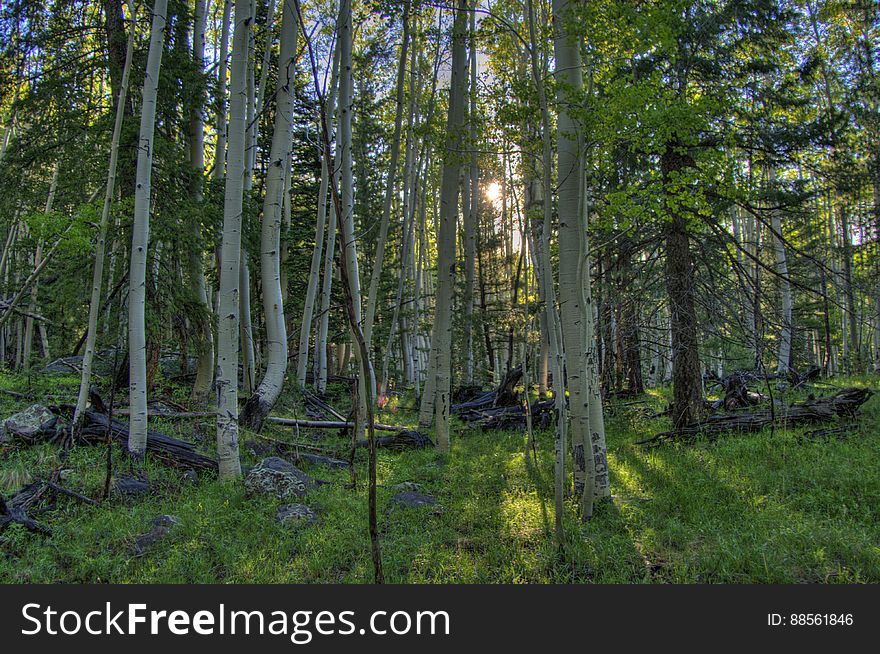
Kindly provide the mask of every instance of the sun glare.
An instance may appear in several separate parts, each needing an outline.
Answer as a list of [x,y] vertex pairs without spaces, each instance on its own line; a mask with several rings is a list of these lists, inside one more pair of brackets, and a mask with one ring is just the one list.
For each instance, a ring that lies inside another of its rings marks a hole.
[[491,182],[486,188],[485,193],[487,198],[490,202],[494,202],[501,197],[501,188],[499,182]]

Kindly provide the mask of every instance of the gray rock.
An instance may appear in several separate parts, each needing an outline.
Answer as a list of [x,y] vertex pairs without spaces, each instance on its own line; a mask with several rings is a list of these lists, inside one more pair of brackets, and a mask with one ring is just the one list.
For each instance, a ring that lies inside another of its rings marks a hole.
[[413,491],[404,491],[396,494],[391,498],[391,504],[393,505],[414,508],[425,506],[432,506],[437,505],[437,499],[433,496]]
[[32,442],[36,441],[42,436],[55,435],[55,428],[58,418],[46,407],[38,404],[34,404],[26,410],[7,418],[4,422],[5,431],[9,437],[17,437]]
[[133,554],[137,557],[144,555],[149,548],[172,532],[175,526],[179,524],[179,519],[173,515],[159,515],[151,521],[152,527],[149,531],[136,537],[133,546]]
[[189,469],[184,472],[183,477],[184,481],[194,484],[198,483],[198,474],[195,470]]
[[273,495],[279,499],[286,499],[292,497],[302,497],[319,485],[317,481],[286,460],[276,457],[269,457],[264,459],[248,472],[244,482],[247,492],[251,494],[266,494]]
[[277,521],[283,525],[306,525],[314,523],[317,519],[315,512],[307,506],[302,504],[287,504],[278,507],[277,514]]
[[123,475],[115,478],[113,484],[113,490],[120,495],[127,497],[135,497],[146,494],[150,491],[150,485],[148,481],[135,477],[127,475]]

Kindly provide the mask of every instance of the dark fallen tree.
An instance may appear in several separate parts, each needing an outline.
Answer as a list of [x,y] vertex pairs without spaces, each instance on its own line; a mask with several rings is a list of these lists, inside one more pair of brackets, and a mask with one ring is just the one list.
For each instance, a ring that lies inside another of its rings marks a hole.
[[451,407],[452,412],[469,425],[484,430],[500,430],[515,429],[524,430],[527,425],[527,410],[531,412],[532,427],[537,428],[546,428],[551,424],[555,405],[554,400],[539,400],[528,406],[516,389],[523,376],[522,368],[518,366],[511,369],[496,388],[487,392],[477,392],[471,387],[465,387],[460,390],[460,396],[471,398]]
[[[28,511],[39,502],[47,497],[60,494],[94,506],[98,504],[95,500],[61,486],[55,481],[51,480],[37,480],[25,486],[11,497],[8,501],[0,494],[0,532],[12,523],[16,523],[35,533],[52,535],[51,529],[35,520],[28,515]],[[57,470],[51,477],[57,477]]]
[[736,371],[719,380],[715,381],[714,385],[720,386],[724,392],[724,398],[711,403],[711,407],[716,410],[722,408],[727,411],[754,406],[768,400],[768,396],[752,391],[748,387],[748,382],[756,380],[755,374],[744,371]]
[[458,394],[466,396],[476,396],[468,401],[452,405],[451,412],[460,415],[470,410],[501,407],[507,407],[519,404],[519,397],[515,390],[516,385],[521,381],[523,374],[521,366],[517,366],[509,371],[504,377],[499,385],[493,390],[476,394],[472,388],[462,389]]
[[838,418],[853,418],[864,403],[873,395],[872,391],[862,388],[846,388],[833,395],[816,398],[812,397],[801,403],[748,412],[721,413],[709,416],[704,420],[687,425],[677,430],[663,432],[637,443],[641,445],[654,445],[669,441],[691,438],[701,434],[713,438],[722,433],[729,432],[755,432],[770,426],[796,426],[800,425],[831,422]]
[[[326,421],[299,419],[272,417],[268,417],[267,421],[286,426],[290,426],[313,429],[350,429],[354,427],[354,423],[350,421]],[[373,423],[374,430],[379,431],[401,432],[408,431],[408,428],[404,426]]]
[[[148,430],[147,437],[147,451],[151,452],[155,457],[173,466],[192,469],[198,469],[217,470],[218,465],[216,460],[196,452],[194,444],[162,434],[153,430]],[[108,416],[93,410],[89,410],[85,412],[83,428],[80,433],[81,439],[90,444],[105,444],[108,425]],[[129,426],[123,422],[113,419],[111,433],[113,439],[119,443],[128,451]]]
[[[458,414],[461,419],[473,427],[488,430],[525,429],[526,425],[526,415],[524,404],[518,403],[510,406],[480,409],[468,409]],[[555,400],[545,400],[532,403],[530,407],[533,428],[539,429],[548,427],[551,423],[555,407]]]
[[[376,448],[383,448],[399,450],[406,449],[415,449],[433,447],[434,443],[429,437],[417,431],[411,430],[402,430],[390,436],[379,437],[375,439]],[[359,440],[355,443],[357,447],[368,447],[368,440]]]

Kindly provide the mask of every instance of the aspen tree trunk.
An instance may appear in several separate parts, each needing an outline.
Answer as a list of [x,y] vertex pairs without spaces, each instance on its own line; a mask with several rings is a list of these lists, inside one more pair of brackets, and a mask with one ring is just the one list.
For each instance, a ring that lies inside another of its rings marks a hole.
[[413,252],[415,213],[419,163],[414,166],[412,161],[414,149],[414,126],[418,88],[416,76],[416,47],[412,48],[410,86],[410,100],[408,104],[404,169],[403,213],[404,221],[399,262],[400,268],[393,312],[389,325],[389,330],[383,358],[379,388],[379,393],[384,396],[388,388],[389,368],[395,333],[399,322],[401,325],[400,330],[401,350],[406,382],[410,383],[414,381],[414,361],[412,360],[411,343],[408,337],[406,320],[400,315],[406,286],[410,278],[411,262]]
[[438,237],[438,263],[435,320],[432,338],[432,354],[435,358],[435,386],[433,394],[435,429],[438,452],[448,452],[450,445],[449,420],[452,362],[452,307],[456,259],[456,227],[458,212],[458,196],[464,124],[464,107],[466,100],[466,66],[465,43],[467,34],[468,0],[459,0],[454,15],[452,50],[452,69],[450,82],[448,115],[440,197],[441,201]]
[[[29,370],[34,332],[34,318],[28,315],[25,319],[24,341],[23,355],[22,357],[24,369]],[[55,194],[56,194],[60,163],[56,162],[54,168],[47,199],[44,209],[44,214],[49,214],[53,209]],[[30,314],[36,313],[38,309],[37,301],[38,285],[38,281],[35,281],[30,299]],[[42,239],[37,243],[34,259],[34,267],[39,266],[42,260],[42,252],[43,248]]]
[[[782,304],[781,309],[781,329],[777,361],[777,374],[786,374],[791,368],[792,324],[792,293],[782,232],[781,211],[774,209],[771,214],[771,223],[773,230],[774,250]],[[771,187],[775,189],[776,181],[775,169],[771,168],[768,174]]]
[[[243,374],[243,392],[249,396],[253,393],[256,383],[256,363],[251,304],[251,282],[248,250],[242,246],[239,265],[240,311],[239,324]],[[256,51],[254,31],[251,29],[248,41],[248,57],[246,87],[247,100],[246,107],[245,166],[243,197],[250,201],[252,188],[256,154],[256,136],[259,126],[256,111],[255,62]],[[252,19],[252,26],[256,18],[256,0],[249,0]]]
[[216,119],[217,138],[214,161],[213,177],[216,181],[223,179],[225,175],[227,118],[227,101],[226,97],[228,69],[228,47],[232,0],[224,0],[218,73],[217,99],[218,109]]
[[875,271],[877,281],[875,291],[873,344],[874,342],[874,373],[880,373],[880,158],[875,158],[873,162],[873,205],[875,240],[875,247],[876,267]]
[[857,313],[852,271],[853,255],[853,248],[849,217],[845,206],[841,204],[839,212],[842,241],[843,276],[845,307],[844,317],[845,321],[844,334],[848,336],[849,346],[846,359],[847,371],[851,374],[861,373],[860,348],[858,331],[859,319]]
[[472,384],[474,379],[473,324],[475,267],[475,232],[478,222],[479,200],[479,173],[476,147],[477,137],[477,69],[475,35],[475,18],[478,2],[474,1],[474,11],[470,11],[470,47],[469,62],[470,84],[470,101],[468,115],[470,162],[468,174],[470,198],[463,219],[463,230],[465,271],[464,306],[465,311],[464,328],[465,352],[465,379],[468,384]]
[[220,479],[239,477],[241,472],[238,444],[238,391],[239,313],[241,233],[244,184],[246,171],[245,150],[247,103],[248,47],[253,19],[250,2],[242,2],[236,6],[230,86],[231,91],[227,165],[221,257],[218,327],[217,393],[218,397],[217,443]]
[[553,0],[554,51],[556,60],[557,100],[559,105],[557,129],[558,137],[559,277],[559,294],[568,386],[570,400],[571,434],[576,495],[581,498],[581,516],[587,520],[592,514],[594,476],[589,414],[588,375],[586,356],[586,332],[587,308],[583,302],[581,274],[584,254],[585,226],[582,222],[583,204],[581,181],[583,177],[580,148],[581,137],[578,126],[569,113],[569,94],[581,92],[582,84],[581,62],[578,41],[571,36],[567,22],[571,21],[571,0]]
[[[396,107],[394,127],[391,146],[390,166],[386,180],[383,210],[372,269],[364,321],[364,336],[369,351],[372,343],[372,332],[376,315],[379,287],[383,266],[384,255],[397,176],[397,170],[399,161],[404,105],[404,95],[407,54],[409,46],[410,20],[410,2],[405,0],[403,9],[402,26],[403,33],[397,73],[396,90]],[[372,380],[374,387],[376,380]]]
[[129,377],[130,427],[128,448],[134,457],[142,459],[146,450],[147,428],[147,380],[145,316],[147,252],[149,237],[149,230],[153,139],[160,67],[164,43],[164,32],[166,25],[167,0],[155,0],[152,10],[153,17],[142,98],[142,108],[139,140],[129,279]]
[[[203,309],[205,319],[201,320],[198,348],[198,362],[192,397],[200,404],[206,403],[209,399],[213,383],[214,365],[214,343],[211,306],[208,300],[207,287],[200,250],[201,240],[201,225],[197,218],[193,226],[194,245],[190,251],[189,265],[191,277],[195,281],[197,298]],[[199,206],[202,202],[202,190],[204,182],[204,95],[200,93],[190,115],[190,162],[194,169],[193,184],[191,191],[194,200]],[[204,70],[205,43],[206,5],[205,0],[196,0],[195,4],[193,38],[193,59],[200,72]]]
[[[324,247],[325,233],[328,220],[328,206],[327,199],[330,171],[326,162],[322,156],[321,163],[321,176],[318,200],[318,209],[314,248],[312,253],[309,277],[300,329],[297,363],[297,385],[301,388],[305,387],[308,366],[309,350],[309,338],[314,315],[314,309],[321,272],[322,251]],[[333,52],[328,98],[325,109],[327,114],[324,118],[329,124],[335,111],[337,82],[340,52],[337,42]],[[323,319],[329,309],[330,291],[329,282],[332,278],[333,246],[335,239],[335,227],[334,234],[327,237],[326,262],[325,269],[329,269],[331,273],[325,280],[327,284],[326,292],[327,304],[326,308],[321,306],[319,327],[325,324]],[[326,353],[323,357],[318,354],[319,340],[319,333],[316,333],[316,363],[323,358],[324,371],[324,383],[326,383]],[[326,352],[326,339],[327,327],[323,329],[324,341],[324,352]],[[317,388],[318,369],[316,365],[314,383]],[[333,219],[335,226],[335,213]]]
[[[611,494],[608,467],[603,404],[599,374],[599,366],[595,318],[596,308],[593,302],[590,276],[591,260],[587,226],[592,204],[590,200],[590,195],[586,190],[586,177],[582,177],[582,194],[583,214],[581,271],[582,299],[586,313],[584,322],[585,330],[585,360],[587,372],[587,393],[590,431],[589,435],[590,443],[589,452],[592,462],[592,472],[594,487],[592,493],[594,499],[608,498]],[[638,377],[638,385],[642,393],[640,363]],[[638,355],[638,345],[635,351]]]
[[264,420],[275,403],[282,389],[287,365],[287,337],[284,318],[280,268],[281,229],[284,187],[284,181],[291,165],[292,129],[296,71],[294,63],[298,33],[297,19],[292,3],[286,2],[282,9],[282,18],[275,119],[269,166],[266,177],[266,193],[264,202],[261,241],[262,298],[265,315],[267,344],[266,372],[257,389],[244,405],[240,418],[241,424],[255,431],[260,431]]
[[538,93],[538,101],[541,111],[541,158],[542,176],[540,185],[534,184],[534,190],[534,202],[542,207],[542,223],[540,247],[534,248],[538,259],[537,270],[544,303],[544,317],[553,369],[553,393],[556,411],[556,426],[554,448],[554,504],[556,544],[561,550],[565,540],[562,520],[565,513],[565,457],[567,446],[567,411],[565,395],[565,352],[563,344],[561,321],[556,306],[556,291],[553,281],[553,264],[550,258],[550,236],[553,218],[553,200],[551,196],[553,167],[553,153],[550,130],[550,114],[544,82],[544,74],[538,58],[538,43],[536,33],[534,3],[528,0],[528,15],[532,78]]
[[[353,94],[352,65],[352,43],[353,33],[351,0],[342,0],[340,15],[342,19],[339,28],[340,52],[339,105],[339,133],[338,148],[341,163],[340,188],[340,197],[343,215],[339,216],[340,226],[339,234],[343,248],[340,252],[340,256],[345,258],[349,291],[354,303],[353,309],[355,322],[362,330],[361,294],[354,225],[354,196],[353,173],[352,128]],[[362,362],[361,370],[368,370],[370,375],[358,374],[359,391],[358,396],[359,405],[358,415],[362,417],[367,415],[366,403],[374,394],[371,382],[373,374],[369,359]],[[363,420],[359,420],[354,431],[357,438],[362,438],[364,427]],[[362,348],[355,348],[355,355],[359,360],[363,353]]]

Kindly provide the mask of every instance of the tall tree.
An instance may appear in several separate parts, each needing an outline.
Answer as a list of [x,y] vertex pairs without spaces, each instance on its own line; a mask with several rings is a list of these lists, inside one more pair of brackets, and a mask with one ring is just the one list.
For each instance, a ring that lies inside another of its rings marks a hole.
[[277,82],[275,120],[270,157],[270,164],[266,177],[266,193],[264,201],[261,235],[262,298],[265,315],[268,351],[265,375],[253,395],[244,404],[239,423],[256,431],[260,430],[265,419],[281,392],[287,367],[288,353],[281,284],[280,259],[282,211],[285,178],[291,165],[291,140],[296,73],[295,58],[298,32],[297,19],[293,6],[287,1],[282,10],[281,37]]
[[227,139],[228,143],[221,256],[218,326],[217,392],[218,396],[217,445],[220,479],[240,477],[241,468],[238,444],[238,393],[240,265],[244,180],[246,174],[245,149],[248,91],[247,87],[249,43],[253,20],[252,3],[245,1],[235,5],[232,62],[230,80],[230,110]]
[[160,67],[164,45],[164,35],[166,24],[167,0],[155,0],[152,10],[153,15],[143,91],[138,153],[129,278],[129,316],[128,320],[130,369],[129,376],[130,427],[128,449],[136,457],[143,457],[146,449],[147,433],[147,400],[146,329],[145,321],[147,254],[148,250],[152,168],[153,162],[153,142]]

